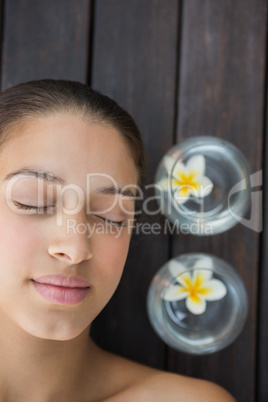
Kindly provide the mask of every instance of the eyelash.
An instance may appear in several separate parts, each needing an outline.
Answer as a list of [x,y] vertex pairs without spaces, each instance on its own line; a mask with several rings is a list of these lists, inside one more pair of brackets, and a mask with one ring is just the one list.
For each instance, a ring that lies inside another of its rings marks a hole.
[[[48,208],[52,208],[54,206],[45,206],[41,207],[28,205],[20,203],[17,201],[13,201],[14,204],[17,208],[27,210],[34,210],[39,212],[43,211],[47,211]],[[115,221],[102,217],[98,215],[93,215],[103,220],[104,222],[117,227],[126,227],[126,225],[124,221]]]
[[40,207],[36,206],[34,206],[23,204],[17,201],[13,201],[13,203],[17,208],[27,210],[34,210],[39,212],[46,211],[50,208],[54,207],[54,205],[44,206]]
[[98,215],[93,215],[103,220],[104,222],[117,227],[126,227],[126,225],[124,221],[116,221],[110,220],[106,218],[102,217]]

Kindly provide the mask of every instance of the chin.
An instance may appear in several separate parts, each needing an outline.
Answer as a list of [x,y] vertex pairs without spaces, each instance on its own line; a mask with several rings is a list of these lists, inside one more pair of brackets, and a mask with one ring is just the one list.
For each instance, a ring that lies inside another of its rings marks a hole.
[[74,339],[80,335],[80,333],[78,334],[68,333],[62,334],[58,334],[54,333],[56,334],[49,334],[41,335],[43,334],[36,335],[34,336],[40,339],[51,341],[70,341]]
[[[75,328],[74,326],[66,325],[64,326],[59,324],[57,325],[48,327],[42,326],[44,327],[32,328],[34,327],[28,328],[24,328],[24,331],[36,338],[43,339],[43,340],[60,341],[69,341],[78,337],[81,333],[85,331],[85,328]],[[89,333],[89,328],[88,331]]]

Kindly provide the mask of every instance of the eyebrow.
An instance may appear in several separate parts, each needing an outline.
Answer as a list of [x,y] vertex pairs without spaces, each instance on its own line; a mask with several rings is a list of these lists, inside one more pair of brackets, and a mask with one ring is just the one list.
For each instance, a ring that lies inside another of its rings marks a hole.
[[133,198],[135,198],[135,195],[132,190],[128,189],[124,189],[119,187],[110,186],[108,187],[101,187],[96,189],[97,193],[110,195],[121,194],[121,195]]
[[[42,171],[35,169],[24,168],[16,171],[12,172],[5,176],[4,181],[10,180],[11,179],[17,175],[21,175],[33,177],[39,179],[41,179],[46,182],[60,184],[64,184],[65,182],[63,179],[51,173],[46,171]],[[111,195],[120,194],[128,197],[135,198],[135,195],[132,190],[128,189],[124,189],[119,187],[110,186],[108,187],[103,187],[97,188],[96,192],[102,194],[107,195]]]
[[32,169],[24,168],[18,170],[14,172],[12,172],[5,176],[4,180],[6,181],[11,179],[17,175],[23,175],[33,177],[39,179],[41,179],[46,182],[60,184],[64,184],[65,182],[62,178],[58,177],[53,174],[49,172]]

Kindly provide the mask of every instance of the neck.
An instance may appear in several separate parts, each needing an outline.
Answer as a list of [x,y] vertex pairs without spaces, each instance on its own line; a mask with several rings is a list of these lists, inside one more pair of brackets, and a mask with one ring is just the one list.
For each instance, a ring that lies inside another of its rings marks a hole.
[[[48,401],[55,400],[62,401],[77,400],[77,390],[83,395],[83,384],[88,384],[92,381],[94,384],[94,374],[96,371],[98,349],[89,337],[89,329],[87,328],[84,332],[74,339],[67,341],[56,341],[40,339],[32,336],[20,330],[8,327],[7,325],[1,325],[0,330],[0,354],[1,358],[0,367],[0,387],[1,391],[0,402],[9,402],[18,401],[25,402],[21,395],[25,395],[25,401],[29,402],[36,401]],[[73,399],[71,395],[76,397]]]

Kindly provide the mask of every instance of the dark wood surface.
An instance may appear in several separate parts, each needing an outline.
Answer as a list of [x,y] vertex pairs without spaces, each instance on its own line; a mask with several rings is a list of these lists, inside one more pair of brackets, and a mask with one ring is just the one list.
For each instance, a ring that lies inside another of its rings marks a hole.
[[257,325],[258,333],[258,343],[257,347],[258,357],[258,364],[256,368],[258,374],[257,381],[258,401],[268,401],[268,386],[267,382],[268,374],[268,316],[267,312],[268,300],[268,234],[268,176],[267,172],[268,166],[268,142],[267,138],[268,128],[268,111],[267,107],[268,103],[268,86],[267,63],[266,65],[266,78],[265,87],[264,114],[265,112],[264,120],[263,135],[264,133],[263,154],[263,167],[264,171],[263,184],[263,231],[261,237],[261,245],[259,259],[260,263],[259,282],[258,294],[259,310]]
[[[172,145],[176,72],[176,44],[178,9],[176,1],[165,2],[158,0],[146,2],[142,0],[127,2],[121,0],[111,1],[107,0],[96,3],[94,22],[95,27],[93,47],[92,86],[113,98],[126,108],[135,118],[143,134],[148,157],[148,183],[152,182],[157,164],[163,153]],[[156,271],[168,259],[168,236],[143,235],[134,237],[122,282],[115,297],[99,321],[97,338],[102,340],[102,344],[106,346],[108,334],[108,342],[114,351],[139,361],[160,367],[164,365],[166,348],[156,336],[150,326],[146,312],[146,296],[149,283]]]
[[[94,88],[114,98],[134,116],[142,132],[148,157],[147,183],[153,183],[156,168],[162,156],[173,144],[196,135],[212,135],[228,140],[238,146],[249,161],[253,172],[261,170],[263,157],[267,168],[268,145],[264,135],[267,98],[266,68],[267,28],[267,0],[165,0],[78,0],[45,0],[41,1],[19,0],[3,0],[2,32],[1,81],[2,89],[23,81],[42,78],[56,78],[77,80],[90,83]],[[93,326],[93,334],[98,343],[110,350],[146,364],[183,374],[205,378],[223,385],[241,402],[266,402],[268,398],[267,376],[268,372],[268,336],[267,309],[268,302],[267,239],[268,227],[265,219],[264,231],[260,234],[240,225],[222,234],[204,238],[186,235],[134,235],[122,281],[114,297]],[[198,251],[207,252],[224,259],[236,269],[245,284],[249,298],[249,315],[243,332],[233,344],[220,352],[208,356],[194,357],[177,352],[165,345],[157,336],[149,324],[146,309],[147,290],[152,277],[169,258],[184,253]],[[264,214],[268,215],[266,191],[264,201]]]
[[75,1],[71,0],[44,0],[40,1],[22,0],[4,0],[4,14],[2,56],[2,75],[1,79],[2,89],[24,81],[44,78],[67,79],[85,81],[87,77],[89,51],[90,15],[90,2],[86,0]]
[[[264,401],[268,400],[268,387],[267,383],[268,373],[268,345],[267,341],[268,337],[268,322],[267,317],[268,295],[268,274],[267,270],[268,264],[268,249],[267,251],[268,233],[267,217],[268,211],[268,195],[267,191],[268,181],[267,173],[264,178],[265,189],[263,202],[264,226],[264,230],[261,243],[261,252],[260,256],[262,263],[260,264],[259,283],[259,287],[258,291],[259,295],[259,312],[257,324],[258,326],[258,335],[259,335],[257,348],[258,356],[258,364],[256,368],[259,375],[257,379],[258,389],[258,396],[260,401]],[[265,150],[265,171],[267,172],[267,154],[268,150],[267,145],[267,141],[266,139]]]
[[[182,22],[180,77],[178,104],[177,142],[196,135],[212,135],[228,140],[240,148],[250,163],[253,173],[261,169],[262,150],[263,96],[265,77],[266,3],[262,1],[232,1],[218,2],[191,0],[184,2]],[[255,327],[257,311],[258,293],[257,289],[258,283],[259,242],[258,234],[248,228],[239,225],[223,234],[205,238],[190,236],[173,237],[173,256],[187,252],[204,251],[215,255],[229,262],[237,271],[245,284],[248,293],[250,310],[245,328],[238,340],[225,350],[207,357],[191,358],[170,351],[170,368],[192,375],[214,380],[232,391],[234,395],[239,401],[254,400],[255,392],[256,366],[247,362],[256,362],[256,351],[257,343]]]

